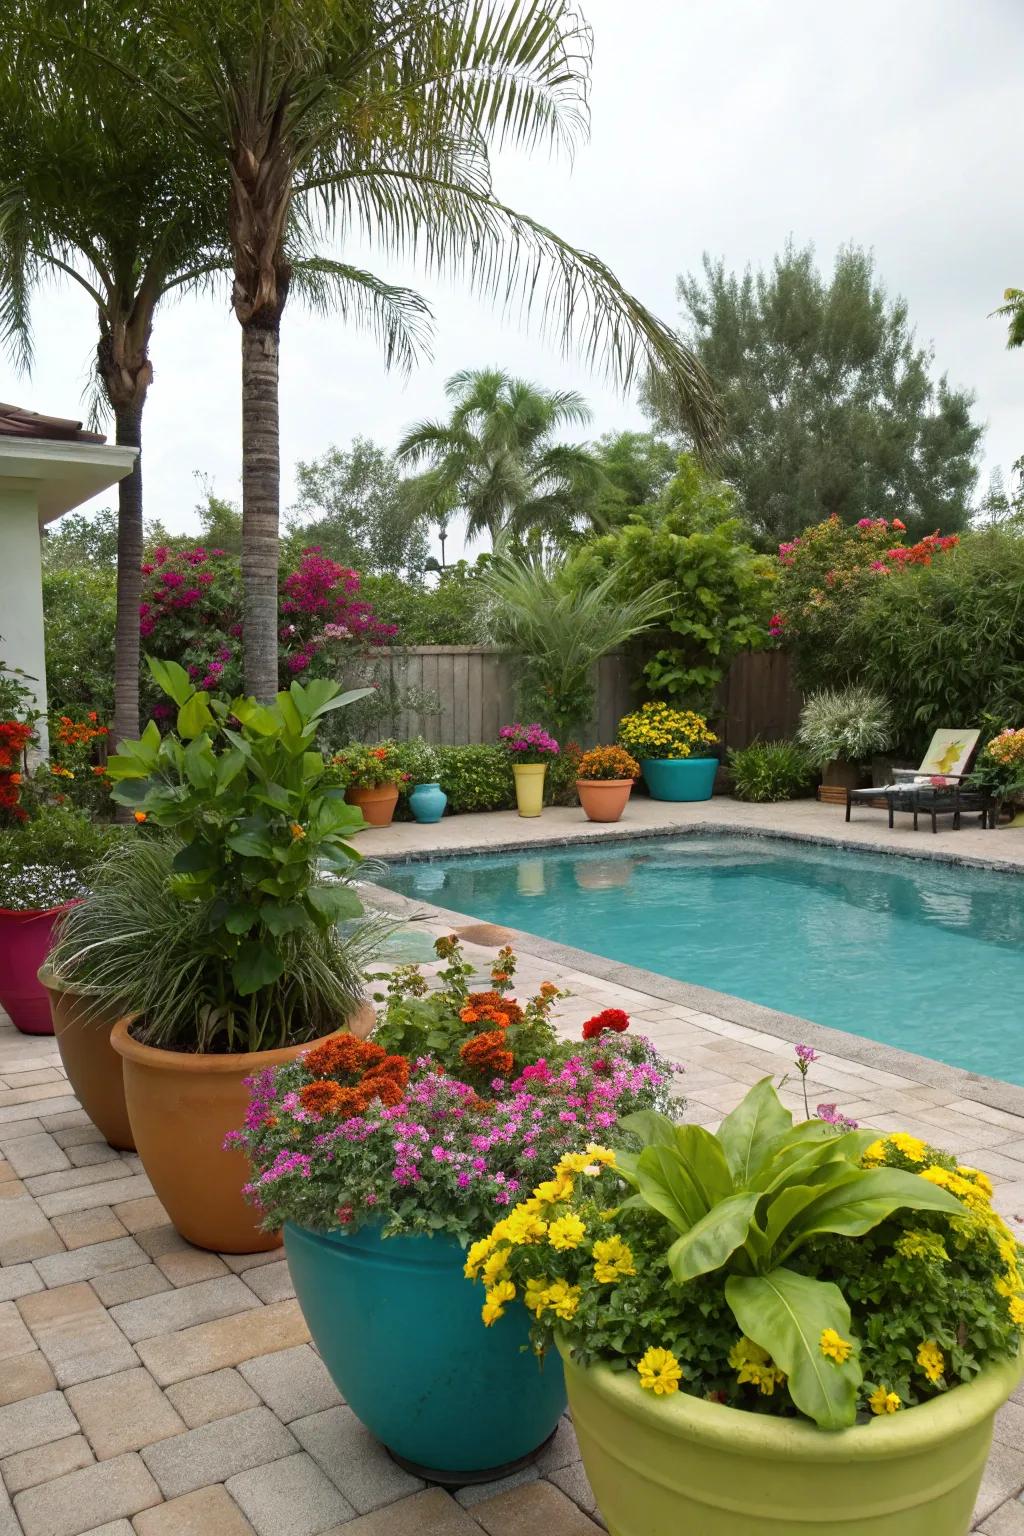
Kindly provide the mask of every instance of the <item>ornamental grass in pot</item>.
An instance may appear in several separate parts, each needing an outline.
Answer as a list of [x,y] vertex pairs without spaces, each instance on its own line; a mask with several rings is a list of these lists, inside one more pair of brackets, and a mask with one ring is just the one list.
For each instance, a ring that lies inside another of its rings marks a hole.
[[618,822],[630,797],[635,780],[640,777],[640,764],[623,748],[613,745],[595,747],[583,754],[579,761],[576,787],[582,808],[589,820],[600,822]]
[[362,1043],[338,1037],[253,1080],[250,1112],[234,1143],[244,1148],[256,1170],[249,1191],[270,1230],[283,1226],[289,1267],[307,1324],[333,1379],[358,1417],[404,1466],[438,1481],[456,1484],[486,1480],[528,1460],[553,1432],[565,1405],[563,1370],[555,1357],[542,1365],[528,1349],[527,1319],[481,1338],[475,1325],[475,1301],[463,1275],[481,1238],[563,1152],[583,1150],[595,1136],[614,1137],[618,1113],[643,1106],[670,1106],[673,1069],[646,1040],[623,1033],[629,1019],[617,1012],[610,1026],[592,1021],[587,1042],[559,1043],[550,1019],[559,991],[550,983],[522,1005],[509,994],[515,961],[509,950],[499,951],[487,989],[474,989],[456,939],[439,939],[440,985],[433,993],[416,967],[400,967],[389,981],[385,1011],[372,1038]]
[[810,761],[821,773],[823,786],[856,789],[864,778],[864,766],[874,756],[890,749],[896,741],[892,711],[889,701],[872,689],[857,684],[838,689],[824,689],[811,695],[801,710],[797,740],[806,751]]
[[[344,838],[364,822],[326,777],[326,766],[314,743],[324,715],[363,695],[340,695],[337,684],[323,680],[293,684],[268,707],[246,698],[219,699],[193,687],[182,667],[150,660],[153,678],[177,706],[176,731],[162,736],[153,722],[138,741],[122,742],[107,764],[116,802],[130,807],[145,832],[121,869],[112,860],[97,888],[64,928],[57,957],[63,973],[96,1000],[120,1000],[128,1012],[112,1030],[111,1043],[123,1061],[126,1104],[134,1140],[153,1187],[181,1234],[200,1247],[242,1253],[275,1246],[280,1238],[259,1228],[241,1192],[250,1174],[243,1154],[222,1152],[223,1136],[240,1122],[247,1100],[246,1077],[296,1056],[308,1044],[347,1027],[370,1027],[362,977],[384,925],[366,917],[350,881],[359,857]],[[135,901],[118,890],[118,873],[134,878]]]
[[588,1475],[611,1536],[676,1536],[684,1528],[708,1536],[793,1536],[966,1536],[991,1438],[993,1416],[1020,1380],[1024,1293],[1020,1247],[989,1204],[991,1187],[984,1175],[910,1136],[859,1130],[828,1107],[796,1126],[767,1078],[755,1086],[715,1133],[645,1112],[622,1123],[642,1139],[643,1150],[560,1161],[552,1185],[500,1219],[476,1256],[486,1288],[483,1323],[529,1311],[536,1348],[555,1343],[565,1362],[569,1399]]

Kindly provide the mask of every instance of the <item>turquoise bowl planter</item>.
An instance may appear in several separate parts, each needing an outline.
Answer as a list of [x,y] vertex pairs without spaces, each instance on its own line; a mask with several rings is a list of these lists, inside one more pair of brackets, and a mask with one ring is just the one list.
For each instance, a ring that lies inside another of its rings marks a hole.
[[437,782],[417,784],[409,795],[409,804],[416,821],[420,823],[435,823],[441,820],[447,804],[447,797]]
[[643,759],[641,763],[644,778],[652,798],[664,801],[703,801],[711,798],[716,774],[719,764],[718,759],[702,757],[682,759]]
[[357,1416],[403,1466],[431,1480],[453,1485],[488,1480],[527,1462],[552,1434],[566,1405],[563,1368],[552,1352],[541,1366],[528,1348],[528,1318],[518,1305],[489,1329],[480,1322],[483,1289],[463,1278],[464,1250],[450,1235],[381,1238],[377,1227],[365,1227],[354,1234],[319,1233],[288,1223],[284,1229],[286,1256],[305,1321],[336,1385]]

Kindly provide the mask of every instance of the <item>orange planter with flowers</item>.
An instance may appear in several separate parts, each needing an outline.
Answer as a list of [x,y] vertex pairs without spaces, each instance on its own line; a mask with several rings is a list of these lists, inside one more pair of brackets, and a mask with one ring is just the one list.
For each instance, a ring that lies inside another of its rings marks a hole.
[[580,761],[576,785],[582,807],[589,820],[599,822],[615,822],[619,820],[630,797],[633,786],[641,771],[639,763],[623,747],[613,745],[595,747],[584,754]]
[[399,768],[395,743],[385,742],[376,745],[352,744],[333,757],[332,765],[337,781],[344,785],[346,801],[360,810],[366,822],[371,826],[384,827],[391,823],[399,798],[400,784],[409,778]]

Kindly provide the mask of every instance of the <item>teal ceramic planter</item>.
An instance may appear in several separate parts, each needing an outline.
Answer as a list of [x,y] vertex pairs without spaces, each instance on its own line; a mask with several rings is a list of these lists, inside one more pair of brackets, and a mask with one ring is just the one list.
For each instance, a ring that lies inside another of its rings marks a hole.
[[664,801],[703,801],[711,798],[719,759],[701,757],[682,759],[644,759],[641,763],[644,778],[652,798]]
[[409,804],[416,822],[428,824],[440,822],[447,804],[447,797],[437,782],[417,784],[409,795]]
[[354,1234],[316,1232],[286,1224],[285,1247],[293,1282],[308,1328],[335,1383],[357,1416],[402,1465],[429,1479],[454,1485],[487,1480],[529,1460],[553,1433],[566,1404],[563,1368],[552,1352],[541,1366],[528,1348],[528,1318],[517,1305],[488,1330],[481,1322],[482,1288],[463,1278],[464,1250],[451,1236],[381,1238],[377,1228],[365,1227]]

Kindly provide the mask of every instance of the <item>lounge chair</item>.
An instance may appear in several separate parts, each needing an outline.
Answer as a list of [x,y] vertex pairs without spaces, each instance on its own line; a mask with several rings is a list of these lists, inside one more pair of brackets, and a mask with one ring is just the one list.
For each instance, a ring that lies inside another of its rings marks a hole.
[[939,729],[935,733],[918,769],[894,769],[895,782],[881,787],[847,790],[845,821],[850,822],[853,804],[871,804],[883,799],[888,809],[889,828],[893,827],[895,810],[913,812],[916,832],[920,813],[930,814],[933,833],[937,831],[937,816],[952,813],[954,830],[959,830],[962,813],[980,812],[983,827],[996,826],[996,807],[990,795],[973,787],[963,787],[981,734],[979,729]]

